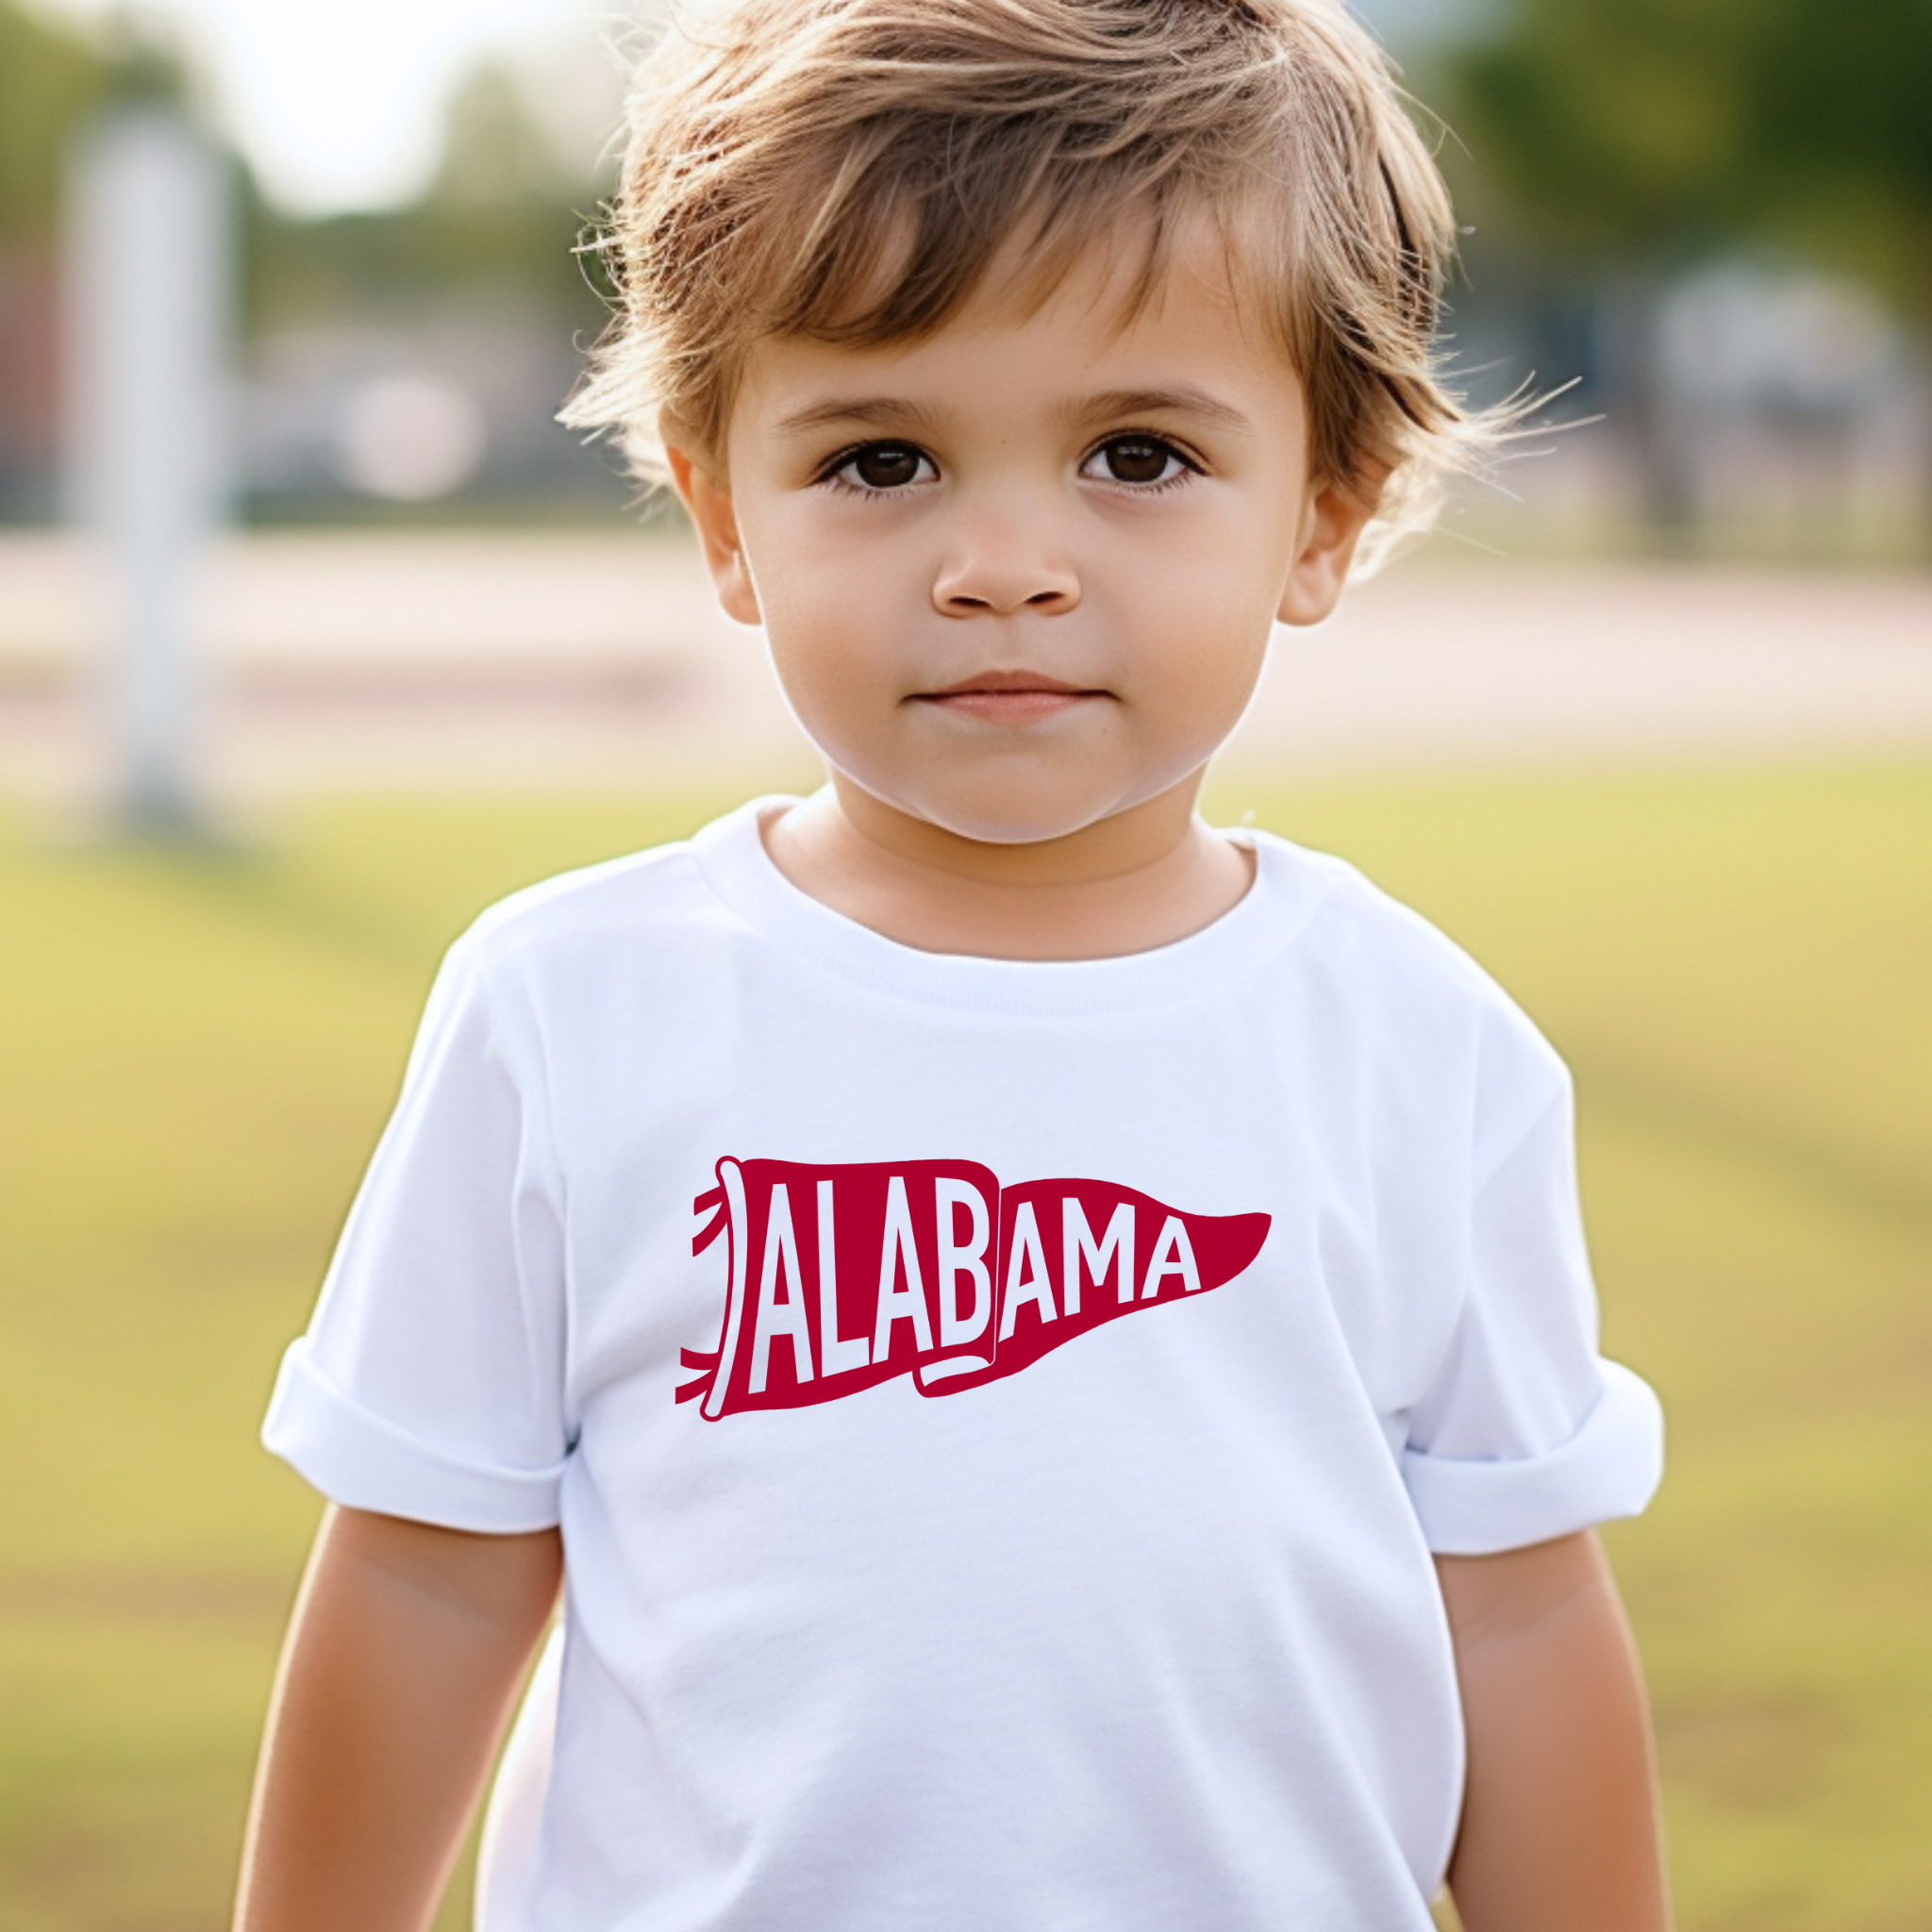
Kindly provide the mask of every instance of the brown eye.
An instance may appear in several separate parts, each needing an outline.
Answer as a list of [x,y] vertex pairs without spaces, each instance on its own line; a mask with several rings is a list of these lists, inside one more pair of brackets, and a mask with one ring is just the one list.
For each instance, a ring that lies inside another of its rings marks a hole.
[[886,491],[903,488],[918,480],[924,458],[919,451],[908,446],[880,443],[869,446],[856,453],[849,460],[847,467],[858,482],[866,489]]
[[1113,481],[1134,485],[1156,484],[1169,479],[1169,465],[1177,461],[1176,453],[1165,443],[1144,438],[1126,438],[1108,442],[1100,453],[1107,475]]

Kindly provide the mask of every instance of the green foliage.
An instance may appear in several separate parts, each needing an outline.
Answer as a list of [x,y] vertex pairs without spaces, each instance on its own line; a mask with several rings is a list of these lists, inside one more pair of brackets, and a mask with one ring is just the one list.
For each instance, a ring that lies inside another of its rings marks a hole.
[[548,312],[559,330],[596,334],[608,310],[574,254],[599,213],[599,184],[572,178],[507,70],[487,64],[475,70],[451,102],[445,125],[443,160],[428,192],[418,202],[400,208],[294,223],[258,204],[251,237],[251,307],[259,324],[308,323],[325,317],[509,300]]
[[542,128],[538,125],[514,75],[500,64],[486,61],[473,69],[454,94],[445,116],[443,158],[430,197],[442,206],[504,208],[528,202],[552,205],[591,185],[572,177]]
[[[345,315],[375,315],[425,303],[514,298],[549,309],[561,328],[596,332],[607,312],[573,259],[573,251],[598,210],[598,183],[572,180],[506,71],[484,65],[460,88],[448,111],[445,161],[432,189],[419,203],[402,209],[310,221],[291,220],[251,192],[247,263],[249,309],[256,324],[299,324]],[[77,126],[108,102],[138,95],[179,98],[186,90],[179,63],[165,46],[133,37],[93,36],[8,0],[0,0],[0,258],[17,249],[46,250],[57,242],[69,145]]]
[[58,225],[66,146],[73,128],[104,96],[109,80],[107,63],[96,48],[80,35],[25,11],[12,0],[0,0],[0,249],[48,245]]
[[1932,308],[1932,3],[1917,0],[1510,0],[1493,29],[1446,56],[1447,104],[1482,173],[1493,173],[1543,242],[1587,258],[1661,258],[1742,234],[1791,242],[1880,278],[1924,314]]
[[573,327],[595,332],[608,317],[604,303],[588,280],[574,254],[595,210],[559,196],[497,205],[453,205],[433,200],[395,211],[349,214],[296,223],[258,206],[252,218],[249,252],[249,308],[256,326],[306,325],[345,316],[367,318],[418,311],[425,306],[448,308],[509,301],[549,311],[566,334]]
[[88,117],[111,102],[157,99],[180,102],[187,92],[182,65],[168,40],[143,18],[131,16],[97,36],[48,18],[12,0],[0,0],[0,255],[16,249],[44,250],[58,232],[69,147],[75,130]]
[[1768,0],[1755,94],[1759,106],[1757,137],[1768,221],[1825,256],[1837,256],[1881,277],[1924,319],[1932,319],[1932,0],[1866,0],[1827,8],[1819,0]]
[[1463,48],[1449,63],[1454,122],[1473,148],[1478,172],[1499,174],[1549,238],[1586,251],[1625,248],[1689,224],[1711,225],[1719,212],[1707,204],[1713,177],[1721,178],[1739,141],[1740,109],[1733,75],[1712,75],[1698,0],[1634,0],[1613,7],[1574,0],[1523,0],[1510,10],[1508,30]]
[[[1472,947],[1528,1006],[1578,1069],[1586,1193],[1611,1348],[1657,1380],[1673,1420],[1673,1472],[1654,1514],[1613,1539],[1657,1695],[1684,1932],[1905,1932],[1932,1892],[1924,1713],[1932,1703],[1924,1608],[1932,1591],[1932,1041],[1924,997],[1932,944],[1932,765],[1899,769],[1224,789],[1218,807],[1348,855]],[[0,1560],[0,1932],[88,1932],[220,1924],[275,1648],[316,1501],[253,1442],[279,1349],[303,1322],[326,1252],[391,1099],[437,953],[476,908],[520,882],[689,829],[718,799],[319,806],[255,857],[35,847],[17,810],[0,828],[0,1458],[11,1473]]]

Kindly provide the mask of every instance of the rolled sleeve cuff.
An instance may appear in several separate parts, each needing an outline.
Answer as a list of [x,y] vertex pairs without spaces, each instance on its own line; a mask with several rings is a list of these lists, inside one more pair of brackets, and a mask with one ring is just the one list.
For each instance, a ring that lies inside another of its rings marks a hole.
[[1605,1361],[1603,1392],[1578,1430],[1562,1445],[1536,1457],[1502,1459],[1449,1457],[1405,1448],[1402,1474],[1429,1547],[1439,1555],[1484,1556],[1561,1537],[1607,1521],[1641,1514],[1660,1483],[1663,1464],[1663,1417],[1658,1400],[1646,1383],[1620,1364]]
[[533,1470],[485,1464],[454,1455],[361,1407],[333,1383],[314,1362],[305,1341],[297,1341],[285,1355],[262,1430],[263,1444],[332,1501],[345,1507],[483,1534],[520,1534],[549,1528],[557,1524],[562,1464]]

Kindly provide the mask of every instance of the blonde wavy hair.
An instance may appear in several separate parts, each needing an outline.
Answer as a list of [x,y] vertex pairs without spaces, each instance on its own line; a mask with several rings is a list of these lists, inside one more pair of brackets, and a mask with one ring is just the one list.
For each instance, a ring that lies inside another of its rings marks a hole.
[[1206,213],[1219,227],[1237,303],[1275,339],[1307,391],[1312,475],[1376,506],[1362,558],[1372,568],[1396,540],[1429,526],[1447,475],[1472,466],[1501,434],[1503,412],[1471,413],[1443,380],[1437,332],[1457,236],[1447,190],[1377,44],[1337,0],[707,0],[677,14],[637,72],[621,190],[596,242],[616,291],[614,319],[562,421],[617,437],[636,475],[653,486],[665,479],[663,436],[717,458],[747,354],[762,337],[798,335],[859,345],[916,339],[941,327],[969,299],[998,258],[1045,290],[1094,246],[1138,249],[1126,316],[1157,295],[1181,223]]

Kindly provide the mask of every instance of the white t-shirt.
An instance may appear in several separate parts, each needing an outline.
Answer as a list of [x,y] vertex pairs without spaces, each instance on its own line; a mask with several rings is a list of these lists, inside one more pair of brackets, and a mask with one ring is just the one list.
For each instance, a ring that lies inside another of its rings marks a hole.
[[1568,1076],[1532,1025],[1460,952],[1341,862],[1257,836],[1257,879],[1233,911],[1178,944],[1101,962],[1018,963],[920,953],[874,935],[799,892],[770,863],[758,826],[766,800],[675,845],[556,880],[496,907],[452,951],[308,1334],[289,1351],[265,1430],[268,1443],[339,1503],[486,1533],[562,1525],[569,1584],[553,1758],[540,1776],[541,1824],[501,1884],[492,1923],[580,1932],[1423,1932],[1458,1819],[1463,1747],[1450,1644],[1429,1554],[1495,1552],[1641,1509],[1660,1474],[1660,1416],[1642,1382],[1602,1359],[1574,1183]]

